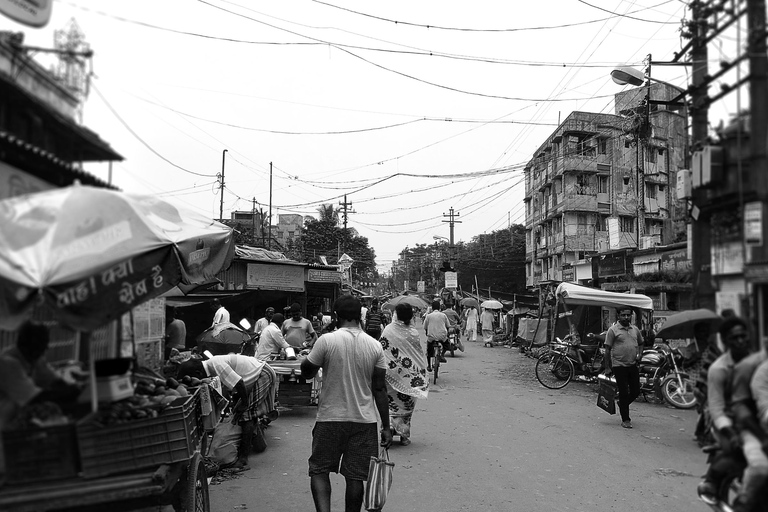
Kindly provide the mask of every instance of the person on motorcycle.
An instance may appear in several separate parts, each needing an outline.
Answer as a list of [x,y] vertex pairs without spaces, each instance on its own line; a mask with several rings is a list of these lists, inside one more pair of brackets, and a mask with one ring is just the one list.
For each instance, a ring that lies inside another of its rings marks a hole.
[[741,463],[740,438],[734,424],[733,399],[734,370],[737,363],[749,355],[750,347],[746,324],[741,318],[733,317],[725,320],[718,329],[726,350],[709,368],[707,379],[708,406],[716,438],[722,449],[713,459],[703,481],[700,485],[700,493],[717,497],[721,482]]
[[722,353],[718,345],[716,336],[710,334],[710,329],[708,324],[702,323],[694,324],[694,336],[697,341],[697,345],[702,349],[701,357],[699,363],[699,370],[695,373],[696,379],[694,390],[699,415],[694,435],[696,440],[701,447],[710,444],[714,441],[711,432],[711,418],[708,407],[707,400],[708,395],[707,386],[707,377],[709,369],[714,362]]
[[[435,353],[435,343],[441,343],[443,346],[443,351],[445,351],[447,343],[448,331],[450,324],[448,317],[440,309],[440,301],[433,301],[431,307],[432,311],[424,318],[423,326],[427,337],[427,353],[428,365],[427,372],[432,371],[431,360]],[[440,354],[439,358],[441,363],[445,363],[448,361]]]
[[459,334],[461,319],[460,315],[452,308],[444,306],[443,304],[442,309],[443,313],[448,317],[449,323],[449,335],[456,334],[456,345],[459,350],[464,351],[464,347]]
[[739,433],[743,454],[747,464],[743,478],[743,484],[734,507],[735,512],[752,510],[761,497],[761,490],[765,488],[768,483],[768,457],[763,450],[763,443],[767,441],[768,437],[759,425],[757,414],[756,400],[752,393],[751,383],[756,370],[768,357],[767,347],[762,347],[759,351],[746,357],[735,365],[734,370],[733,391],[732,395],[734,422]]

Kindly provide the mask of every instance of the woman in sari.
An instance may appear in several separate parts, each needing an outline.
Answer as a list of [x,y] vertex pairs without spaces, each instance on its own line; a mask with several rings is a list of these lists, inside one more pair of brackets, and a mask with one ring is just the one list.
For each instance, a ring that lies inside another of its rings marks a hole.
[[419,334],[413,323],[413,311],[408,304],[400,304],[396,306],[394,319],[384,330],[380,339],[388,367],[386,377],[389,406],[390,424],[394,435],[400,435],[400,445],[406,446],[411,443],[410,436],[411,419],[418,398],[427,398],[429,382],[426,370],[427,362],[425,352],[420,340]]

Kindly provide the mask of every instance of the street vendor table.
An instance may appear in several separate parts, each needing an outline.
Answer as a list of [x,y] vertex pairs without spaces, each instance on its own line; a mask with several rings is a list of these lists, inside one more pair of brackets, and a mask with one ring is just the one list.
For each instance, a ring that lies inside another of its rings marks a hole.
[[285,407],[307,406],[316,405],[318,400],[322,384],[320,378],[305,379],[302,375],[301,370],[301,363],[303,356],[296,360],[280,360],[268,361],[268,363],[279,377],[278,381],[277,399],[280,406]]

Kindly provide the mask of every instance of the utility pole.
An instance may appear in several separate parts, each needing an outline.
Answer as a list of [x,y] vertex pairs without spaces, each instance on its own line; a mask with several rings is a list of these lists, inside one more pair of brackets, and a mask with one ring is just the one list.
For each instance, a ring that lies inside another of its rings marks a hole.
[[448,222],[450,227],[449,236],[449,255],[450,267],[455,270],[455,264],[456,258],[455,254],[454,237],[454,224],[462,222],[454,219],[460,215],[459,211],[454,213],[453,207],[451,207],[448,214],[443,213],[443,217],[449,218],[449,220],[444,220],[441,222]]
[[348,217],[348,213],[355,213],[354,211],[347,209],[352,206],[352,202],[347,202],[347,197],[345,193],[344,197],[344,201],[338,204],[342,207],[343,227],[343,249],[346,254],[347,246],[346,246],[348,235],[347,229]]
[[[709,100],[707,92],[708,59],[707,36],[707,21],[703,14],[704,7],[703,2],[696,0],[691,3],[691,12],[692,20],[689,26],[689,30],[691,34],[691,54],[692,72],[691,111],[692,138],[691,153],[699,149],[706,143],[708,131],[708,108]],[[705,307],[699,300],[705,288],[709,296],[711,270],[709,265],[710,257],[710,242],[709,219],[699,218],[697,213],[693,212],[693,219],[691,230],[691,257],[693,272],[693,308]],[[694,208],[698,211],[698,205],[706,201],[707,192],[703,190],[694,190],[693,199]],[[710,305],[714,310],[714,303]]]
[[270,162],[270,168],[269,191],[269,207],[268,230],[268,249],[271,250],[271,242],[272,238],[271,234],[272,220],[272,162]]
[[252,199],[252,221],[251,242],[254,246],[255,244],[255,239],[256,235],[255,230],[255,225],[256,201],[254,196]]
[[220,177],[219,175],[220,181],[220,214],[219,221],[223,223],[223,199],[225,180],[224,181],[225,165],[225,157],[228,150],[224,149],[222,153],[222,167]]

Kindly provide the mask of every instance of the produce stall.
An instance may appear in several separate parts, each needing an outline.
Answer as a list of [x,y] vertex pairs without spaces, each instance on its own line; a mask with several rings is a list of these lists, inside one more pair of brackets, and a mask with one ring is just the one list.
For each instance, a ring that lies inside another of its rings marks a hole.
[[[205,381],[186,386],[152,371],[162,360],[163,306],[150,301],[173,289],[188,289],[203,283],[230,264],[234,253],[231,229],[194,212],[184,211],[158,198],[77,185],[0,201],[0,330],[0,340],[15,342],[1,354],[5,367],[30,365],[37,373],[38,366],[50,368],[40,355],[25,349],[33,338],[19,334],[27,328],[69,328],[78,342],[73,353],[83,357],[77,368],[88,382],[80,401],[36,401],[49,390],[11,401],[14,383],[1,383],[11,388],[0,390],[2,449],[0,460],[0,511],[125,511],[171,504],[176,511],[209,511],[207,479],[202,454],[206,441],[203,397],[210,397]],[[85,382],[68,382],[59,374],[48,382],[77,391]],[[44,389],[36,373],[29,372],[30,380]]]

